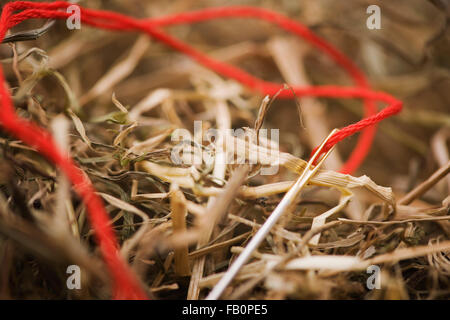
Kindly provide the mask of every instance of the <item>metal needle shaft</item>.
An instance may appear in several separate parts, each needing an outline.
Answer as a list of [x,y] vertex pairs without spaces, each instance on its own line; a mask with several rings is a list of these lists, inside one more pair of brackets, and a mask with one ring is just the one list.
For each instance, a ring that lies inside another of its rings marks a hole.
[[329,139],[337,130],[335,128],[322,143],[308,163],[305,169],[294,185],[286,194],[278,205],[263,225],[248,244],[244,250],[235,261],[225,274],[216,285],[206,298],[206,300],[217,300],[226,288],[231,282],[245,263],[250,259],[252,254],[260,245],[275,224],[286,210],[288,210],[291,205],[297,197],[303,187],[307,184],[310,179],[317,171],[323,162],[331,152],[332,149],[329,150],[315,167],[311,171],[310,169],[323,147]]

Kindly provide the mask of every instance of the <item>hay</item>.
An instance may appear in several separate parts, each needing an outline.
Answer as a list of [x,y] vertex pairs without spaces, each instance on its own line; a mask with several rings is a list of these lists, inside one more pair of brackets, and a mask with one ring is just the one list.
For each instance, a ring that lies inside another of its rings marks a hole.
[[[299,98],[295,102],[257,96],[236,83],[220,77],[142,37],[107,34],[87,28],[71,35],[68,30],[50,28],[55,37],[41,35],[51,27],[47,24],[38,30],[35,42],[18,42],[15,37],[11,48],[4,46],[2,59],[18,113],[51,130],[92,181],[105,203],[121,245],[120,253],[129,262],[149,293],[156,298],[203,299],[214,288],[299,178],[308,168],[308,153],[335,127],[340,127],[362,113],[355,102]],[[375,41],[367,29],[351,35],[351,25],[360,17],[323,25],[332,16],[346,11],[347,5],[320,1],[299,3],[297,8],[283,8],[277,1],[269,2],[275,9],[308,23],[308,10],[319,10],[314,27],[363,64],[377,89],[387,90],[405,100],[406,112],[381,124],[373,150],[359,172],[361,176],[344,175],[336,171],[355,143],[344,141],[291,201],[290,205],[225,290],[221,298],[258,299],[429,299],[450,297],[450,226],[448,130],[450,124],[445,99],[448,90],[434,83],[450,81],[442,57],[450,46],[447,39],[433,37],[442,32],[439,19],[446,15],[427,1],[413,1],[418,21],[428,21],[431,13],[440,18],[412,40],[403,23],[389,17],[401,11],[386,3],[387,27],[397,28],[409,41],[399,49],[390,43],[389,34],[382,33]],[[0,298],[84,299],[110,297],[110,284],[94,242],[90,225],[86,222],[85,209],[62,176],[34,150],[2,133],[0,139]],[[177,27],[174,31],[219,59],[241,66],[260,76],[296,84],[346,83],[335,68],[314,53],[255,22],[245,26],[245,41],[235,32],[243,26],[217,22],[213,27]],[[72,291],[65,288],[66,267],[74,263],[82,267],[84,290]],[[381,267],[381,290],[369,290],[366,285],[370,265]],[[148,12],[177,11],[182,1],[167,6],[166,2],[156,1],[143,5]],[[171,156],[182,143],[183,157],[199,160],[197,164],[174,163]],[[259,135],[261,129],[280,128],[279,142]],[[200,138],[209,129],[218,129],[217,140],[209,141]],[[241,128],[248,139],[228,134],[231,129]],[[179,128],[190,133],[181,140],[174,139]],[[200,133],[194,131],[194,121],[202,121]],[[260,174],[271,167],[279,170],[271,175]],[[428,60],[427,69],[420,64],[421,56]],[[235,159],[235,164],[226,164],[224,159]],[[124,9],[120,1],[114,1],[115,6]],[[346,46],[356,41],[359,48]],[[393,69],[405,73],[400,78]],[[197,158],[199,149],[206,156]]]

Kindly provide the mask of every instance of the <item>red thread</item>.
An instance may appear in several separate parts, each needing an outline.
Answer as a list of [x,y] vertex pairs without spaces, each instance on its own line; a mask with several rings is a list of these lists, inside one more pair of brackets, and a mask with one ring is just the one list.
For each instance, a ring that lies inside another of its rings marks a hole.
[[[153,38],[189,56],[201,64],[225,77],[231,78],[250,88],[263,94],[275,95],[283,86],[279,84],[261,80],[234,66],[215,60],[162,31],[160,27],[179,24],[187,24],[220,18],[240,17],[261,19],[270,22],[287,31],[307,41],[328,55],[352,77],[356,87],[323,86],[292,87],[297,96],[307,96],[364,99],[365,119],[341,129],[331,137],[322,152],[325,152],[340,141],[357,132],[363,131],[355,148],[340,172],[351,173],[357,169],[369,152],[376,130],[376,123],[401,111],[402,102],[385,93],[372,91],[366,78],[354,63],[338,50],[310,31],[307,27],[280,14],[264,9],[252,7],[231,7],[215,8],[151,19],[136,19],[117,13],[79,7],[81,12],[81,21],[94,27],[120,31],[143,31]],[[108,215],[88,178],[76,166],[70,158],[59,150],[48,132],[25,120],[18,118],[14,111],[9,93],[5,85],[2,69],[0,69],[1,124],[8,132],[34,148],[49,159],[67,175],[85,204],[103,256],[114,281],[114,297],[120,299],[144,299],[146,296],[138,281],[127,265],[118,255],[118,246],[112,230],[108,223]],[[7,30],[25,20],[36,18],[67,19],[71,14],[63,10],[74,4],[61,1],[45,3],[19,1],[6,4],[3,8],[0,20],[0,42],[4,37]],[[389,104],[384,109],[377,113],[374,101],[379,101]],[[292,91],[285,90],[278,95],[282,98],[292,98]]]

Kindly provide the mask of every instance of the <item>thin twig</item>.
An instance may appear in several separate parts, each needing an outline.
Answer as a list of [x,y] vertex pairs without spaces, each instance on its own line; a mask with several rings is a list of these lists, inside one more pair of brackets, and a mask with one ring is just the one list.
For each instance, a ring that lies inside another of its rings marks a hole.
[[[174,232],[178,232],[180,233],[185,232],[186,228],[186,214],[187,216],[186,200],[182,192],[181,192],[176,184],[171,184],[171,211]],[[187,243],[183,246],[177,246],[175,249],[174,259],[175,267],[175,273],[180,276],[185,276],[190,275],[190,271],[188,255],[188,245]]]
[[407,205],[409,204],[422,195],[432,187],[440,180],[446,176],[450,171],[450,161],[448,161],[447,164],[439,169],[434,173],[425,181],[411,191],[401,199],[396,203],[402,205]]

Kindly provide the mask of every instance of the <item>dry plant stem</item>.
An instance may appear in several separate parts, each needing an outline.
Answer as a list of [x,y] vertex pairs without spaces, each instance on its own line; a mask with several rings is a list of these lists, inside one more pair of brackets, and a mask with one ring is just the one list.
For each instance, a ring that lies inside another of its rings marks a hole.
[[263,273],[259,275],[245,283],[240,286],[233,292],[229,298],[229,300],[236,300],[240,299],[241,296],[253,289],[253,287],[257,285],[260,282],[267,276],[266,273]]
[[320,226],[315,228],[311,228],[303,237],[301,242],[296,248],[295,252],[289,256],[293,257],[295,253],[297,253],[301,251],[309,242],[314,236],[324,231],[334,227],[343,223],[340,221],[331,221],[333,222],[326,223]]
[[[265,117],[270,106],[270,104],[271,100],[269,95],[266,95],[263,99],[260,106],[258,113],[257,118],[254,125],[254,130],[257,135],[257,139],[259,138],[259,137],[258,133],[262,126],[264,122]],[[257,140],[257,144],[258,144],[259,141]]]
[[357,224],[358,225],[364,224],[371,225],[385,225],[400,224],[412,222],[431,221],[441,221],[450,220],[450,216],[446,215],[446,216],[433,217],[425,218],[414,218],[402,220],[390,221],[366,221],[352,220],[343,218],[339,218],[339,221],[341,221],[345,223]]
[[[307,86],[311,85],[308,79],[304,68],[303,61],[305,53],[305,48],[301,48],[297,41],[290,41],[289,39],[278,37],[269,42],[268,47],[278,68],[286,81],[292,85]],[[318,101],[318,99],[307,97],[301,98],[301,106],[302,116],[308,132],[309,143],[312,148],[320,144],[327,135],[330,130],[326,121],[327,118],[326,113],[325,106]],[[330,170],[337,171],[342,167],[342,161],[338,153],[334,152],[322,167]]]
[[19,62],[18,57],[16,45],[15,43],[12,43],[11,46],[13,52],[12,65],[13,72],[14,72],[17,78],[19,86],[21,86],[23,81],[19,68],[18,63]]
[[158,273],[153,282],[152,285],[153,288],[159,286],[162,281],[164,278],[167,271],[169,270],[170,266],[171,265],[174,258],[174,253],[172,252],[170,252],[167,256],[164,262],[163,266],[163,270]]
[[[322,274],[325,276],[331,276],[337,273],[360,270],[364,270],[371,265],[377,265],[383,263],[394,263],[399,261],[413,258],[429,254],[448,250],[450,247],[450,241],[446,241],[438,244],[397,249],[392,252],[380,255],[370,259],[364,260],[351,256],[308,256],[295,259],[289,262],[295,255],[298,252],[305,246],[307,242],[315,233],[323,231],[326,228],[330,228],[343,222],[341,221],[333,221],[320,228],[312,230],[305,235],[304,240],[297,248],[294,252],[279,260],[277,256],[269,255],[263,256],[267,259],[275,261],[265,269],[265,275],[274,269],[303,270],[311,269],[324,270],[330,270]],[[330,259],[335,259],[336,264],[341,263],[341,266],[332,264]]]
[[[319,227],[325,224],[326,219],[332,215],[339,212],[340,211],[345,208],[349,201],[353,198],[353,194],[349,191],[344,189],[341,189],[341,193],[342,193],[340,201],[338,205],[334,207],[320,215],[314,218],[312,223],[311,230]],[[321,233],[317,233],[310,241],[309,243],[313,245],[317,245],[319,242]]]
[[446,176],[450,171],[450,161],[448,161],[447,164],[439,169],[434,173],[425,181],[411,191],[401,199],[398,202],[398,204],[407,205],[422,195],[432,187],[440,180]]
[[[143,280],[147,271],[149,264],[145,261],[152,256],[156,249],[157,243],[160,243],[161,239],[166,236],[165,235],[172,227],[171,221],[167,221],[169,222],[164,222],[146,232],[139,245],[136,251],[135,257],[133,261],[133,268],[136,272]],[[173,256],[173,252],[169,252],[168,257]]]
[[[305,70],[303,62],[307,49],[296,41],[292,41],[285,38],[278,37],[269,42],[269,49],[273,56],[274,60],[283,76],[289,84],[307,86],[311,85]],[[329,131],[329,127],[327,122],[326,109],[324,105],[317,99],[309,97],[305,97],[301,99],[300,122],[303,123],[303,117],[309,141],[310,147],[314,147],[320,144]],[[349,217],[353,219],[357,219],[361,218],[361,212],[363,212],[363,206],[357,197],[353,201],[347,204],[347,212]],[[333,152],[323,166],[324,169],[328,169],[334,171],[339,171],[343,164],[343,162],[338,152]]]
[[[223,141],[225,138],[226,130],[231,127],[231,118],[226,101],[216,101],[216,113],[217,111],[216,121],[219,132],[218,143],[218,150],[215,156],[215,161],[213,175],[219,182],[224,180],[226,169],[225,160],[226,154],[223,149]],[[206,256],[202,256],[195,260],[188,292],[188,300],[198,300],[200,291],[199,286],[199,282],[203,276]],[[215,221],[210,227],[212,229],[205,229],[205,234],[199,240],[197,244],[197,249],[205,246],[208,242],[214,230],[215,223],[219,221]],[[216,202],[216,198],[211,196],[208,200],[207,209],[211,208]],[[243,183],[241,182],[237,188]]]
[[138,142],[126,151],[124,156],[126,156],[130,154],[142,155],[151,151],[163,141],[165,140],[168,135],[170,135],[174,128],[170,128],[165,130],[161,133],[155,136],[149,138],[144,141],[140,142]]
[[[272,152],[261,145],[257,145],[252,142],[248,143],[242,139],[228,135],[226,146],[232,146],[232,150],[228,150],[230,154],[234,154],[245,159],[255,155],[264,155],[257,157],[258,164],[265,165],[280,165],[295,173],[301,174],[306,166],[306,161],[284,152]],[[315,176],[311,179],[311,184],[328,187],[339,187],[351,189],[356,188],[364,188],[394,207],[395,202],[391,188],[382,187],[375,184],[369,177],[365,176],[357,177],[328,170],[319,170]],[[195,182],[191,175],[191,170],[188,168],[172,167],[160,165],[149,161],[142,161],[137,164],[138,169],[158,177],[163,180],[171,183],[176,182],[180,187],[192,189],[196,195],[203,196],[216,196],[221,192],[221,188],[209,187],[203,187]],[[239,195],[245,198],[255,198],[287,192],[295,182],[293,181],[286,181],[254,187],[242,186]]]
[[178,290],[179,288],[178,284],[176,283],[172,283],[174,284],[170,284],[157,287],[153,288],[150,289],[151,292],[154,293],[161,291],[170,290]]
[[299,252],[303,250],[308,243],[315,235],[319,234],[325,230],[327,230],[343,223],[340,221],[333,221],[312,229],[305,234],[297,246],[296,246],[294,251],[285,256],[277,263],[267,268],[265,268],[263,273],[258,275],[247,283],[236,289],[229,298],[232,299],[239,299],[244,293],[249,291],[267,276],[273,270],[277,268],[282,268],[288,261],[296,256]]
[[440,243],[432,245],[425,245],[421,246],[398,249],[392,252],[380,255],[370,259],[365,260],[365,266],[376,264],[374,265],[389,262],[396,262],[402,260],[409,259],[425,255],[436,252],[447,251],[450,249],[450,241],[445,241]]
[[116,84],[126,77],[131,74],[149,47],[151,42],[146,35],[141,35],[137,40],[127,55],[127,58],[121,61],[113,67],[99,80],[97,82],[93,88],[83,96],[80,99],[80,105],[83,106],[97,97],[105,93],[109,90]]
[[[265,267],[265,261],[258,261],[254,262],[244,265],[242,269],[236,277],[235,279],[236,281],[248,279],[252,278],[260,274],[260,270]],[[218,283],[225,273],[225,272],[221,273],[217,273],[204,277],[201,281],[199,285],[202,288],[208,287],[209,288],[213,287],[214,285]]]
[[[176,184],[171,184],[171,214],[173,226],[174,233],[182,233],[186,231],[186,220],[187,210],[185,201],[186,201],[185,197]],[[175,273],[180,276],[186,276],[190,275],[190,271],[188,255],[188,245],[186,242],[185,246],[177,246],[174,253]]]
[[129,113],[129,118],[133,121],[138,121],[142,113],[148,112],[149,111],[161,104],[166,100],[172,97],[173,95],[172,91],[168,89],[160,88],[150,92],[147,96],[140,100],[137,104],[133,106]]
[[[275,227],[270,232],[277,236],[281,238],[283,238],[289,241],[297,242],[301,242],[301,238],[300,237],[297,233],[291,232],[283,228]],[[249,226],[253,228],[254,229],[260,229],[261,225],[257,223],[235,215],[231,214],[228,215],[229,219],[230,219],[235,221]]]
[[46,55],[45,51],[35,47],[28,49],[17,56],[17,59],[13,56],[12,58],[1,59],[0,62],[3,63],[7,64],[8,63],[14,63],[15,58],[18,61],[16,62],[21,62],[27,58],[32,54],[34,53],[44,56],[42,55]]
[[[117,86],[117,90],[120,96],[128,98],[131,96],[141,96],[147,93],[151,90],[171,85],[174,83],[184,80],[190,76],[204,70],[204,68],[193,62],[188,59],[179,59],[181,60],[174,61],[167,66],[150,73],[132,78],[127,81],[122,83]],[[237,63],[244,58],[258,54],[262,51],[259,45],[248,41],[237,43],[227,47],[221,48],[208,52],[210,56],[218,60],[225,62]]]
[[166,99],[162,104],[162,110],[164,113],[166,118],[173,124],[178,127],[183,127],[183,123],[180,117],[177,112],[176,108],[175,107],[175,103],[173,99]]
[[[102,193],[98,193],[105,201],[114,206],[121,209],[121,210],[129,212],[140,217],[143,222],[141,226],[137,232],[133,234],[133,236],[125,241],[122,246],[120,250],[121,255],[125,259],[129,259],[130,251],[135,248],[142,239],[145,234],[150,227],[149,220],[148,216],[142,211],[129,203],[114,197],[108,194]],[[109,223],[113,223],[117,219],[123,216],[123,211],[114,219]]]
[[[227,103],[223,100],[219,100],[216,104],[216,124],[219,131],[218,140],[216,144],[215,163],[213,171],[213,175],[217,184],[222,185],[226,175],[227,152],[224,146],[224,142],[227,134],[232,125],[232,118]],[[225,259],[227,254],[226,249],[222,251],[215,251],[210,260],[210,269],[215,270],[215,264]],[[220,225],[226,222],[226,215],[223,215],[214,226],[212,236],[215,240],[220,233]],[[222,240],[226,240],[230,238],[232,234],[227,234]],[[222,80],[216,85],[220,87]]]
[[312,164],[327,141],[338,130],[334,129],[330,134],[322,143],[314,155],[308,163],[304,171],[291,189],[286,194],[267,220],[262,227],[255,235],[246,247],[222,278],[206,298],[208,300],[217,300],[221,296],[223,292],[240,270],[245,263],[249,260],[253,253],[259,246],[276,223],[285,211],[289,210],[302,189],[309,181],[311,177],[315,174],[328,155],[331,153],[332,149],[327,152],[317,165],[311,170]]
[[237,168],[228,182],[221,196],[217,197],[209,208],[209,211],[207,215],[202,216],[199,222],[201,230],[204,230],[201,232],[202,242],[208,242],[212,232],[213,228],[216,224],[227,212],[227,210],[230,204],[236,196],[239,188],[245,180],[249,169],[248,165],[242,165]]
[[[240,165],[234,172],[223,191],[222,194],[215,198],[208,206],[209,213],[200,217],[199,222],[200,237],[198,244],[203,246],[207,244],[210,238],[215,225],[226,212],[229,205],[236,196],[240,186],[242,185],[248,173],[249,169],[248,165]],[[188,299],[191,300],[197,299],[200,291],[199,283],[203,276],[204,260],[206,256],[201,256],[193,268],[191,280],[188,292]]]
[[316,235],[321,233],[324,231],[342,224],[342,221],[332,221],[318,227],[313,228],[306,233],[303,237],[301,242],[296,246],[294,251],[285,256],[277,263],[271,267],[266,269],[266,275],[270,272],[275,269],[283,268],[289,260],[293,258],[307,246],[311,239],[313,239]]
[[189,254],[189,258],[193,259],[210,253],[215,251],[216,250],[228,247],[236,243],[241,241],[246,238],[251,234],[251,232],[247,232],[245,233],[230,239],[210,246],[203,248],[197,250]]
[[[64,232],[70,228],[72,234],[78,239],[80,238],[78,226],[70,199],[70,186],[67,178],[63,175],[59,175],[58,179],[57,200],[55,208],[54,220],[55,226],[59,232]],[[68,122],[63,115],[56,116],[51,123],[53,135],[60,148],[67,151],[69,142],[68,139]]]
[[66,111],[71,118],[76,129],[80,135],[83,141],[89,148],[89,149],[94,150],[92,146],[92,144],[89,138],[86,133],[86,131],[81,120],[80,119],[71,109],[67,109],[67,111]]
[[215,162],[213,172],[213,176],[218,179],[218,182],[220,185],[225,177],[226,167],[226,154],[223,145],[224,141],[226,137],[226,131],[231,128],[231,116],[227,105],[225,101],[218,101],[216,104],[216,113],[217,111],[216,119],[217,127],[219,131],[218,133],[217,150],[215,156]]
[[[306,246],[311,238],[316,234],[324,231],[334,227],[343,223],[340,221],[332,221],[318,228],[313,229],[309,231],[305,234],[300,242],[293,252],[284,257],[284,258],[271,268],[266,268],[267,272],[264,272],[263,275],[257,274],[259,270],[263,269],[265,263],[262,261],[258,261],[254,262],[244,265],[241,271],[236,277],[236,279],[248,279],[247,273],[254,274],[258,277],[260,281],[264,279],[267,274],[274,269],[282,267],[285,262],[294,257]],[[203,278],[200,283],[201,288],[207,287],[211,287],[219,282],[220,278],[224,276],[225,272],[223,273],[217,273],[207,277]],[[237,298],[238,292],[232,294],[232,298]],[[254,281],[252,285],[256,285],[258,282]]]
[[86,37],[86,35],[77,32],[67,38],[54,46],[54,47],[50,49],[48,54],[51,58],[48,65],[53,69],[58,70],[67,66],[75,60],[88,55],[98,55],[101,51],[101,49],[108,45],[117,41],[121,34],[112,34],[107,37],[104,36],[100,33],[92,33],[92,37]]
[[[431,146],[434,157],[440,166],[444,166],[450,159],[450,155],[449,150],[447,147],[447,141],[450,140],[450,128],[446,127],[438,131],[438,133],[434,135],[431,141]],[[450,192],[450,174],[447,178],[447,188],[449,194]]]
[[283,268],[289,260],[293,258],[306,247],[312,238],[318,234],[324,231],[334,227],[343,223],[340,221],[332,221],[321,226],[314,228],[308,231],[303,237],[299,244],[296,246],[294,251],[285,256],[277,263],[270,267],[266,268],[264,272],[253,280],[251,280],[248,284],[244,285],[236,290],[229,299],[238,299],[241,295],[250,290],[266,277],[272,270],[276,269]]

